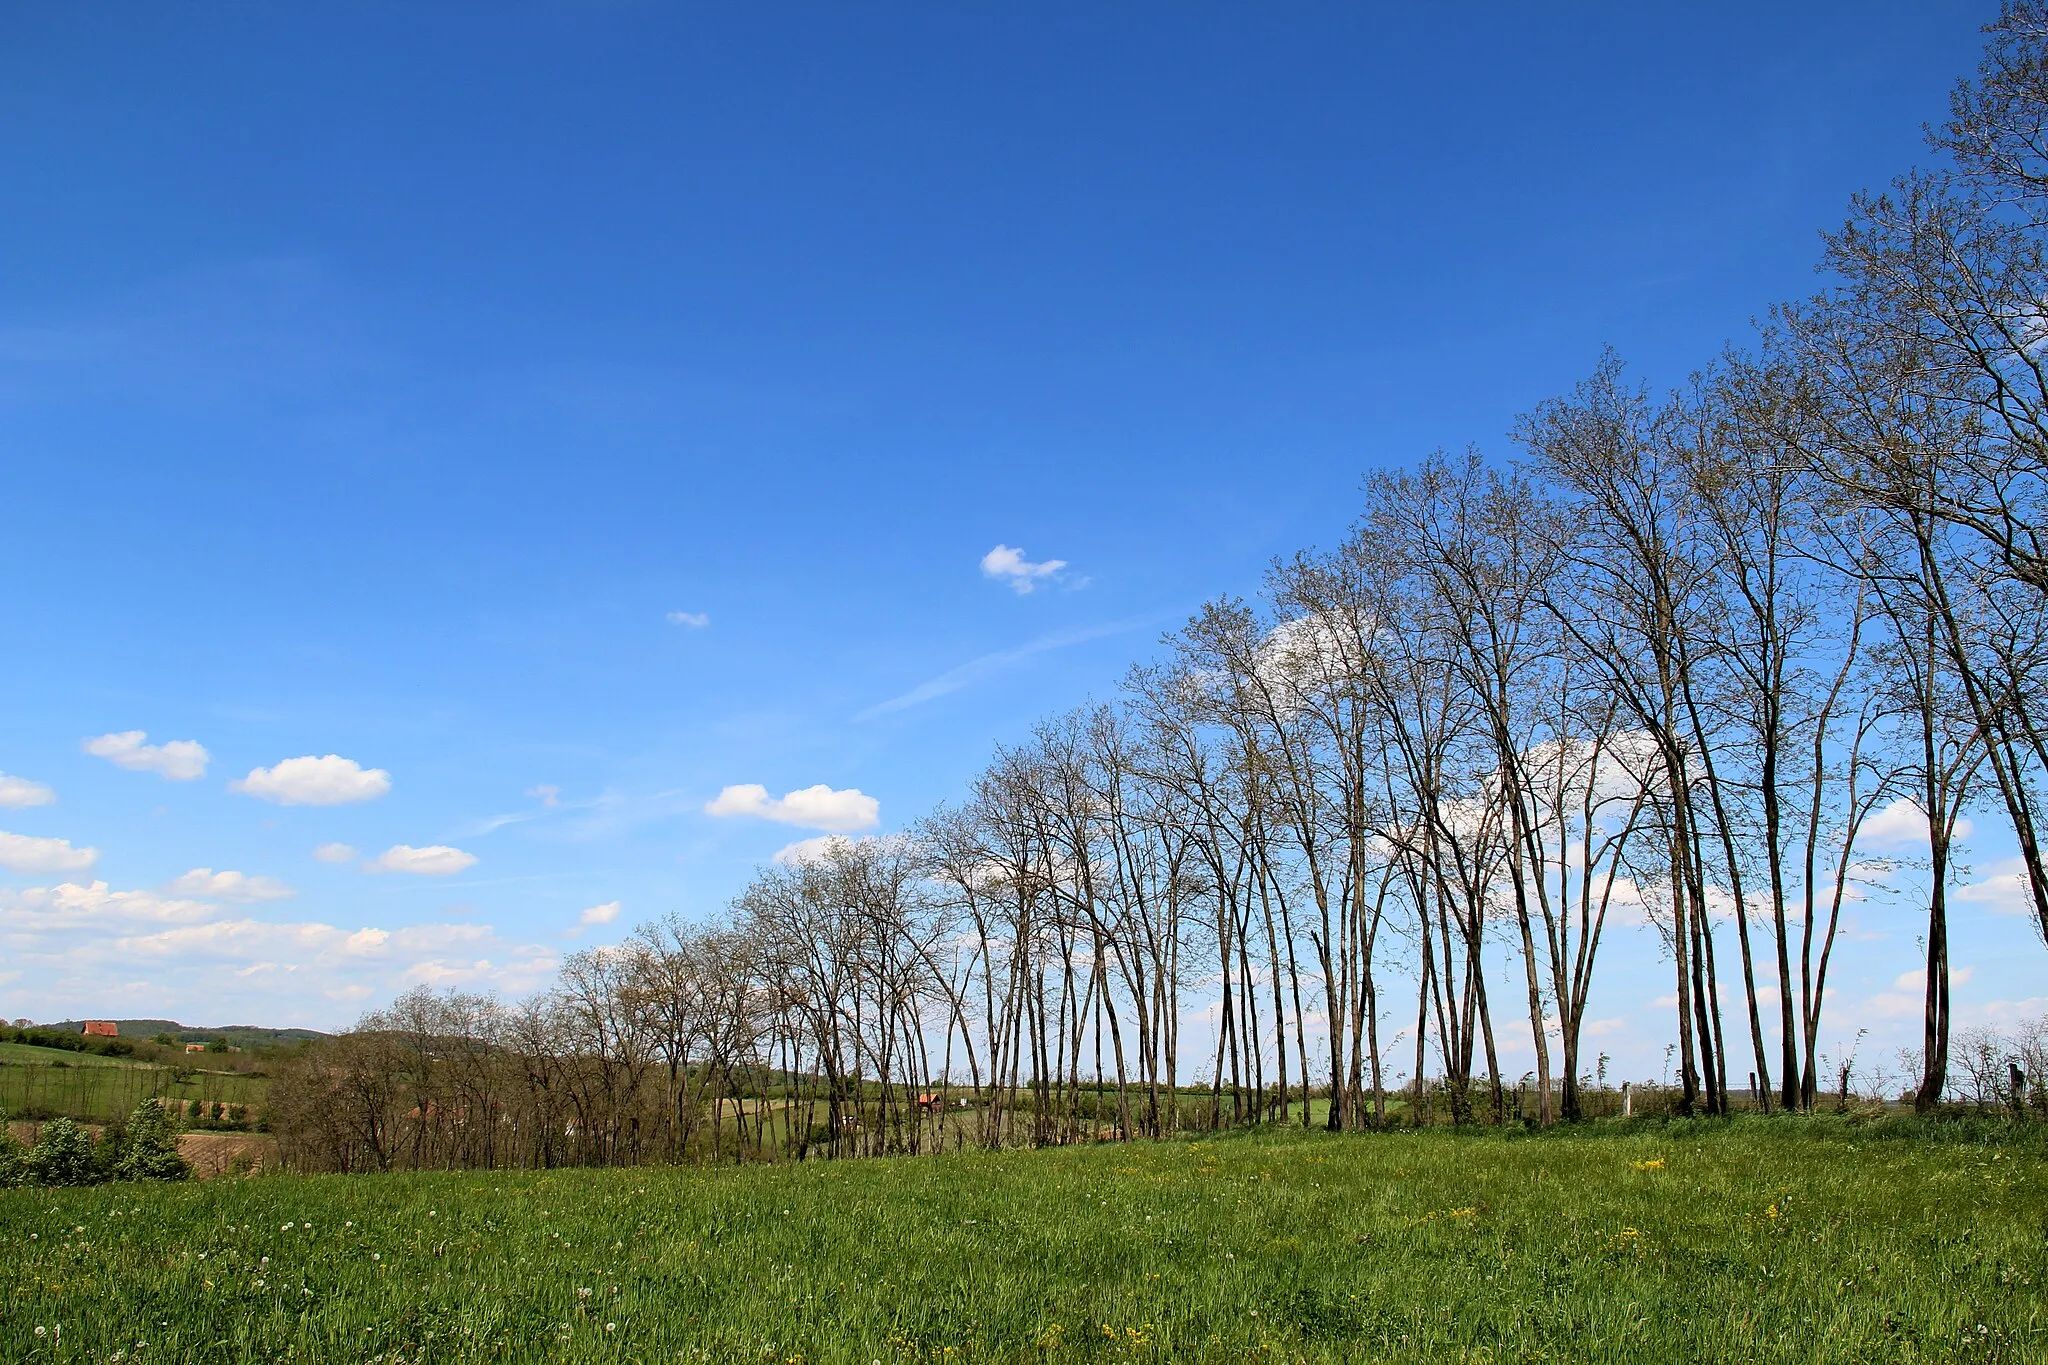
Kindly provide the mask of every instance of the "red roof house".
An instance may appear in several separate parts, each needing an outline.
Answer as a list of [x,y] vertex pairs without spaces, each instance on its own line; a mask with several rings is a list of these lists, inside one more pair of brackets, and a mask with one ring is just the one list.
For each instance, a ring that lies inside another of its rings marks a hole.
[[118,1028],[115,1022],[99,1020],[84,1021],[82,1029],[83,1036],[92,1037],[118,1037]]

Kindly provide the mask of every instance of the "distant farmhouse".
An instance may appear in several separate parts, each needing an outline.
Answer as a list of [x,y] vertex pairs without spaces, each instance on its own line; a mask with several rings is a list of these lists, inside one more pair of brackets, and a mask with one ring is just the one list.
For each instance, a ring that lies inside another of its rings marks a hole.
[[111,1038],[120,1036],[116,1022],[101,1020],[87,1020],[82,1023],[82,1035],[89,1037],[104,1037]]

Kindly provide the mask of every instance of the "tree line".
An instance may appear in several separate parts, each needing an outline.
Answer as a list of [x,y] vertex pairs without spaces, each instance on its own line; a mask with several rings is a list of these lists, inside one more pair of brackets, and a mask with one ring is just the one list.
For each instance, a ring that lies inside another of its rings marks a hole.
[[[1820,1050],[1845,908],[1903,863],[1869,835],[1873,819],[1924,826],[1923,1025],[1910,1098],[1931,1111],[1951,1088],[1950,910],[1965,812],[1986,812],[2014,834],[2026,907],[2048,935],[2042,823],[2048,814],[2048,546],[2048,3],[2009,3],[1932,143],[1940,162],[1854,200],[1846,224],[1825,238],[1824,289],[1773,309],[1751,348],[1721,355],[1673,393],[1651,393],[1609,355],[1583,383],[1518,420],[1513,460],[1447,453],[1365,478],[1359,515],[1341,542],[1274,562],[1256,596],[1209,601],[1106,701],[1052,718],[997,753],[957,800],[895,837],[836,841],[760,872],[717,924],[652,923],[621,945],[572,955],[554,988],[523,1004],[415,992],[308,1059],[278,1090],[286,1140],[327,1165],[643,1160],[706,1150],[872,1151],[1163,1133],[1189,1122],[1312,1121],[1347,1130],[1409,1120],[1438,1093],[1453,1120],[1574,1120],[1585,1112],[1587,1016],[1611,925],[1638,916],[1655,926],[1669,960],[1676,1109],[1813,1108],[1828,1085]],[[1525,1085],[1503,1070],[1504,1039],[1535,1058]],[[1208,1019],[1192,1055],[1181,1028]]]

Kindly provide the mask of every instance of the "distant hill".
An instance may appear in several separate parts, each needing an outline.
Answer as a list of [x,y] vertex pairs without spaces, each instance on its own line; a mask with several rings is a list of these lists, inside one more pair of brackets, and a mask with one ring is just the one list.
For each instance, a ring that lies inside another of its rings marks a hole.
[[[278,1046],[302,1041],[323,1039],[330,1036],[313,1030],[291,1028],[277,1029],[248,1025],[201,1028],[161,1019],[114,1019],[120,1037],[147,1040],[168,1032],[182,1043],[204,1043],[224,1037],[230,1045],[243,1048]],[[83,1021],[74,1020],[38,1026],[51,1029],[80,1032]]]

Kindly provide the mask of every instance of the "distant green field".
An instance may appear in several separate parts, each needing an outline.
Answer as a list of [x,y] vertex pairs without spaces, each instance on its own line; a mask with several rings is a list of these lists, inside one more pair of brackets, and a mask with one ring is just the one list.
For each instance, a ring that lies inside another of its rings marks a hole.
[[23,1044],[0,1042],[0,1064],[38,1064],[47,1065],[133,1067],[150,1065],[135,1059],[126,1057],[113,1057]]
[[1842,1120],[1748,1119],[1558,1133],[1257,1134],[1198,1141],[743,1168],[256,1178],[195,1185],[0,1192],[0,1249],[13,1291],[0,1299],[0,1353],[19,1359],[206,1361],[1120,1361],[2036,1361],[2048,1359],[2048,1164],[2040,1131],[1992,1128],[1928,1140],[1897,1120],[1861,1130]]
[[[12,1114],[27,1112],[67,1115],[88,1122],[108,1122],[127,1115],[144,1097],[165,1096],[179,1099],[262,1105],[267,1094],[267,1078],[200,1070],[191,1071],[182,1082],[172,1069],[132,1061],[0,1043],[0,1109]],[[25,1065],[21,1054],[35,1054],[34,1061]],[[66,1064],[58,1065],[45,1061],[51,1057]]]

